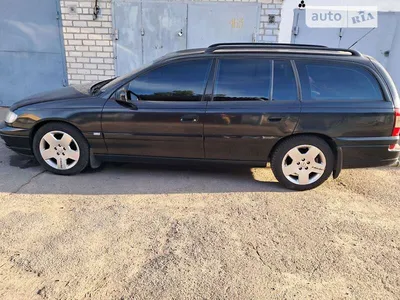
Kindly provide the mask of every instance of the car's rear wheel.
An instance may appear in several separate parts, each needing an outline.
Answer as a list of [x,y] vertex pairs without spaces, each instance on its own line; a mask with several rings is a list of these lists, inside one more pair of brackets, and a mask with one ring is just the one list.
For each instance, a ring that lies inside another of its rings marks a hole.
[[332,174],[334,163],[334,155],[329,145],[321,138],[314,136],[298,136],[289,138],[281,143],[275,150],[272,156],[271,163],[271,167],[274,174],[278,181],[286,187],[295,190],[307,190],[312,189],[322,184]]
[[89,163],[89,147],[87,142],[79,130],[69,124],[63,123],[48,123],[41,127],[36,133],[33,140],[33,151],[36,158],[45,169],[56,174],[65,175],[71,175],[79,173],[87,167]]

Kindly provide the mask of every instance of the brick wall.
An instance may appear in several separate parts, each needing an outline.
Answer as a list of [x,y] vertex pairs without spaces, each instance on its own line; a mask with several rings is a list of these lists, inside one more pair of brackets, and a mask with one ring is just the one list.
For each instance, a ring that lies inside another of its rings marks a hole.
[[[60,3],[61,9],[68,78],[69,84],[76,84],[89,82],[111,78],[115,75],[114,65],[112,17],[111,6],[112,0],[98,0],[98,4],[100,8],[100,13],[97,19],[93,21],[93,9],[94,1],[76,0],[67,1],[61,0]],[[258,40],[264,42],[278,42],[279,28],[281,18],[282,0],[214,0],[218,1],[253,2],[262,3]]]
[[94,1],[64,1],[60,1],[62,17],[63,31],[67,65],[67,69],[69,84],[75,84],[107,79],[115,75],[114,68],[112,29],[111,0],[99,0],[100,14],[96,20],[93,20],[93,9]]
[[276,42],[278,41],[280,21],[281,21],[281,13],[283,0],[262,0],[261,8],[261,13],[259,31],[259,41],[264,42]]

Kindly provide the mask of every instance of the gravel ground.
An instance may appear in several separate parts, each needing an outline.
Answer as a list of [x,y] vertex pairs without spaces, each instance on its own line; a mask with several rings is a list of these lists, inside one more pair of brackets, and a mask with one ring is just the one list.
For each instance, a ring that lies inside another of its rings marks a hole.
[[0,142],[0,299],[277,299],[400,299],[400,222],[399,195],[400,167],[344,171],[338,180],[330,180],[318,189],[306,192],[293,192],[283,189],[278,185],[269,169],[230,168],[224,167],[193,168],[120,164],[107,164],[102,169],[70,177],[57,176],[45,172],[34,162],[14,154]]

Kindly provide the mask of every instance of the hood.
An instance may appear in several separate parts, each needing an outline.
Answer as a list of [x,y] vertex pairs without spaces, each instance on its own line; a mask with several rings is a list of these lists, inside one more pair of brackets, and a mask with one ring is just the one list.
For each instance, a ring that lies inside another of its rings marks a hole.
[[84,97],[90,95],[90,88],[93,84],[83,84],[81,85],[74,85],[47,92],[36,94],[28,97],[18,102],[11,106],[10,110],[14,111],[15,110],[21,107],[33,104],[54,101],[64,99],[72,99]]

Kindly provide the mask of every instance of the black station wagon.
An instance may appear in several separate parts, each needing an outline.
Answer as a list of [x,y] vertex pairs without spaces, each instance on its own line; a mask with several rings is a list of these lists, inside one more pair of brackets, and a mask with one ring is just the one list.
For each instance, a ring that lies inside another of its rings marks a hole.
[[298,190],[312,189],[324,182],[332,173],[336,179],[343,168],[375,167],[394,164],[399,160],[400,102],[395,85],[386,70],[373,58],[349,49],[338,49],[309,45],[226,43],[212,45],[205,49],[184,50],[167,55],[151,64],[124,76],[90,85],[73,86],[31,97],[12,105],[4,123],[0,125],[0,134],[9,148],[19,153],[35,156],[46,170],[63,175],[77,174],[90,165],[95,168],[103,161],[191,161],[237,163],[260,167],[270,163],[273,172],[278,181],[288,188]]

